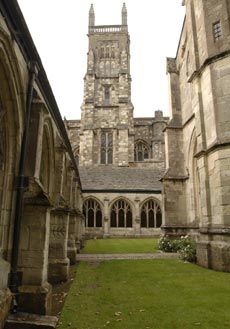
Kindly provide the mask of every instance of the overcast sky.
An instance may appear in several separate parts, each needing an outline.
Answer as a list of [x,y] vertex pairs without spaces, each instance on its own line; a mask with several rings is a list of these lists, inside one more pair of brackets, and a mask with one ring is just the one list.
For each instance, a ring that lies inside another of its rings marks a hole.
[[[116,0],[18,0],[20,6],[26,20],[36,46],[41,58],[62,115],[69,119],[80,119],[80,108],[83,98],[83,78],[86,72],[86,68],[88,44],[87,32],[88,26],[88,12],[91,2],[94,6],[96,25],[104,25],[121,24],[121,10],[123,1]],[[155,110],[162,109],[167,116],[168,112],[168,86],[166,72],[166,57],[175,57],[184,17],[184,9],[181,5],[182,0],[125,0],[128,12],[128,25],[131,42],[132,101],[134,106],[134,113],[135,117],[146,116],[153,116]]]

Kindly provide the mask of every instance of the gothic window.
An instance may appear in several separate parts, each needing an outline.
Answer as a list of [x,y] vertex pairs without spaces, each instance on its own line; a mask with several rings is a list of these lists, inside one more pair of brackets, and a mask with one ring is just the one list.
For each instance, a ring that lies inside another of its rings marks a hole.
[[141,209],[141,227],[146,228],[159,228],[162,224],[162,215],[160,207],[154,200],[147,200],[143,205]]
[[108,85],[107,84],[104,88],[104,102],[107,107],[110,103],[110,86]]
[[121,200],[117,200],[113,205],[111,209],[110,220],[110,226],[113,227],[121,227],[119,228],[126,227],[132,227],[132,213],[131,208],[128,202],[124,200],[120,199]]
[[148,144],[142,141],[139,141],[135,143],[134,158],[135,161],[138,162],[143,162],[145,160],[149,159],[149,149]]
[[89,199],[85,201],[83,205],[83,213],[85,217],[85,226],[88,227],[102,227],[102,213],[101,208],[99,204],[96,200],[92,199]]
[[214,41],[218,41],[222,36],[222,32],[221,23],[222,22],[218,21],[214,23],[213,26],[213,31]]
[[112,164],[113,162],[113,137],[112,132],[106,131],[105,131],[101,133],[101,164]]

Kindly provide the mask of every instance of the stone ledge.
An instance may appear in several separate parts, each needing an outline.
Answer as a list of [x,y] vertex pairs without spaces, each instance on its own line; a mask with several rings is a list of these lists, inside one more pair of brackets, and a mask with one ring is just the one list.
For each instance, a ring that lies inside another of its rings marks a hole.
[[58,318],[54,316],[46,316],[48,315],[43,316],[35,314],[23,313],[15,313],[17,314],[12,314],[8,316],[5,327],[5,329],[35,329],[39,328],[46,329],[51,329],[56,327],[58,320]]

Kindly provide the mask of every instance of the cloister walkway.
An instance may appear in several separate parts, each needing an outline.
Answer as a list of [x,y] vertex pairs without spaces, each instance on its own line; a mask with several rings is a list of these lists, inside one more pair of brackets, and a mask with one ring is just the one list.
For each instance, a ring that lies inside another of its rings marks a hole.
[[116,254],[78,254],[77,257],[77,261],[97,261],[116,260],[129,260],[152,259],[176,259],[178,258],[178,254],[174,253],[164,253],[158,252],[156,253],[136,253]]

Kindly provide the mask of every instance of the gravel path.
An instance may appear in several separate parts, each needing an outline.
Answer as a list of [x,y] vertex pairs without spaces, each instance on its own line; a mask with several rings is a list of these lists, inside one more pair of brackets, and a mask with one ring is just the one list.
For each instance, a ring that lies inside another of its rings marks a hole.
[[150,259],[176,259],[178,258],[178,254],[174,253],[162,253],[159,252],[155,253],[138,253],[118,254],[77,254],[77,258],[76,256],[77,261],[94,261],[113,260],[121,260]]

